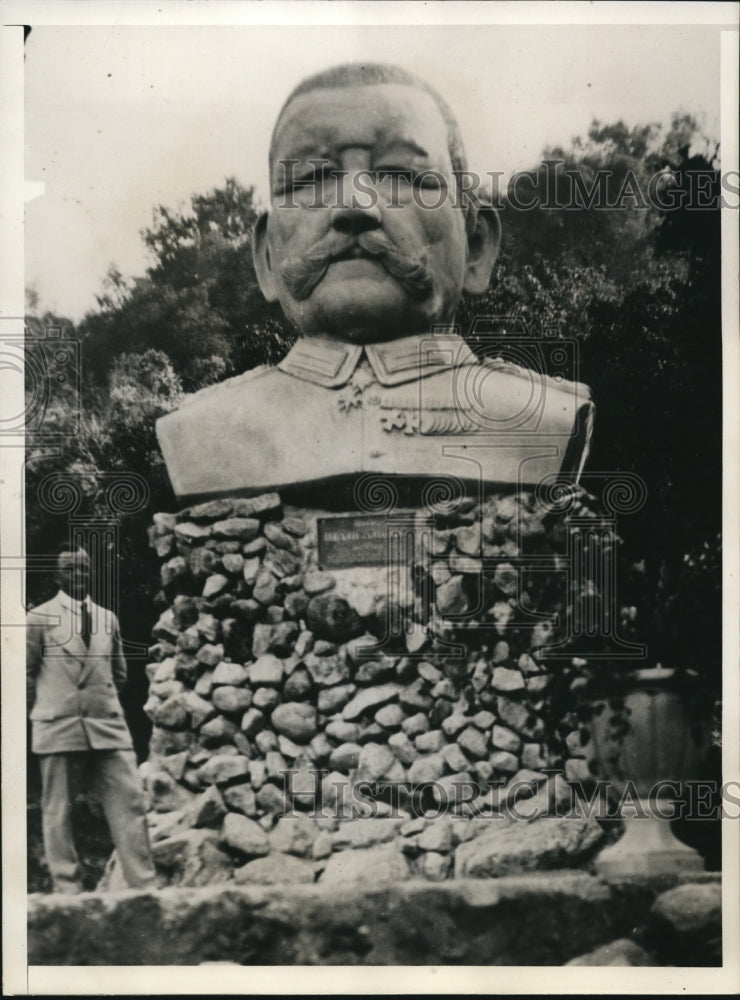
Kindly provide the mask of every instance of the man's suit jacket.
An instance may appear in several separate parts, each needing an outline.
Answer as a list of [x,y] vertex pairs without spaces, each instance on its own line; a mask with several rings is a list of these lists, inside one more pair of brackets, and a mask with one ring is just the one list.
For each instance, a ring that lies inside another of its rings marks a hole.
[[118,696],[126,680],[126,666],[116,617],[109,611],[91,602],[91,634],[88,648],[81,637],[81,608],[61,590],[53,599],[33,609],[27,616],[27,697],[32,725],[32,751],[42,754],[86,750],[132,749],[132,743]]

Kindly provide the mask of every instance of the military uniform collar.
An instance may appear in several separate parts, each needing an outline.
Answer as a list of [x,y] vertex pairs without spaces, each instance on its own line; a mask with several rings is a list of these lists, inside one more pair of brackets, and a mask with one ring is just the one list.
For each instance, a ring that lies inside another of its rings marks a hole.
[[378,382],[385,386],[397,385],[465,364],[474,363],[476,359],[473,352],[459,335],[445,332],[444,334],[419,334],[375,344],[357,345],[322,337],[301,337],[278,366],[282,371],[299,378],[327,388],[338,388],[349,381],[362,358],[366,358]]

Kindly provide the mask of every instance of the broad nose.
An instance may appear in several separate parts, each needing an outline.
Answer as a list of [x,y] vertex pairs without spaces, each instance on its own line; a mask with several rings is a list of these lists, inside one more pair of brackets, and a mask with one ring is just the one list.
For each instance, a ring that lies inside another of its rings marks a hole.
[[382,216],[378,203],[378,195],[376,189],[365,182],[360,192],[354,187],[352,174],[345,181],[344,192],[338,203],[332,210],[332,218],[331,223],[334,230],[343,234],[357,236],[363,233],[380,227],[382,223]]

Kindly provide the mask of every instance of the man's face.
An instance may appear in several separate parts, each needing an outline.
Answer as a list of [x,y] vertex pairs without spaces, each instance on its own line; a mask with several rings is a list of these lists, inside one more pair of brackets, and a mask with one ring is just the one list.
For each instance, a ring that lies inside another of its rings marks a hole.
[[274,139],[271,163],[272,209],[267,222],[265,244],[272,291],[290,321],[305,335],[323,334],[362,343],[429,331],[430,324],[452,320],[463,289],[467,257],[465,214],[459,206],[448,147],[447,126],[431,95],[400,83],[315,90],[295,98],[285,110]]
[[59,587],[72,597],[78,600],[83,600],[89,592],[90,580],[90,560],[86,552],[81,550],[64,552],[59,555],[57,565],[56,582]]

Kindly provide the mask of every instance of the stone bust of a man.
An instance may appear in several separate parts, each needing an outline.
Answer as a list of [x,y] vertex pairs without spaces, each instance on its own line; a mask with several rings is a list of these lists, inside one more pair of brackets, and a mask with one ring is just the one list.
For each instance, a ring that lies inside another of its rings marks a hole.
[[334,68],[303,81],[288,97],[275,125],[270,149],[271,209],[258,220],[253,243],[255,270],[265,297],[278,302],[300,337],[277,368],[261,367],[195,394],[180,409],[158,420],[157,433],[175,492],[182,501],[323,483],[326,489],[361,473],[415,477],[446,474],[504,484],[530,484],[555,471],[579,472],[587,450],[593,412],[587,388],[577,383],[558,383],[534,372],[478,359],[452,328],[462,294],[481,295],[488,285],[500,244],[500,225],[495,211],[465,189],[466,158],[457,122],[444,100],[423,81],[395,66],[352,64]]

